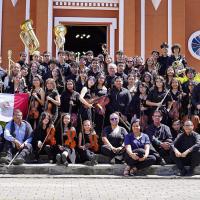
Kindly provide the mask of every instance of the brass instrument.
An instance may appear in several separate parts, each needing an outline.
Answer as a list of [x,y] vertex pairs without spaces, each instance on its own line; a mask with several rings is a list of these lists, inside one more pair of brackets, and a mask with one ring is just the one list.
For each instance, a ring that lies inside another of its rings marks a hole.
[[109,55],[108,54],[107,44],[105,42],[104,45],[103,43],[101,47],[103,52],[105,55]]
[[176,75],[179,75],[185,72],[186,68],[185,70],[184,66],[182,62],[184,60],[182,58],[179,60],[177,60],[172,63],[172,67],[173,67],[176,73]]
[[12,59],[12,50],[8,50],[8,74],[10,77],[11,69],[11,65],[12,67],[15,63]]
[[39,49],[40,45],[38,40],[34,32],[32,27],[33,21],[30,19],[25,21],[20,25],[21,30],[22,30],[20,34],[20,37],[26,48],[27,47],[29,49],[31,56],[33,52]]
[[60,50],[64,50],[65,38],[66,32],[67,34],[67,29],[64,25],[60,24],[54,27],[54,33],[56,37],[54,41],[56,45],[56,47]]

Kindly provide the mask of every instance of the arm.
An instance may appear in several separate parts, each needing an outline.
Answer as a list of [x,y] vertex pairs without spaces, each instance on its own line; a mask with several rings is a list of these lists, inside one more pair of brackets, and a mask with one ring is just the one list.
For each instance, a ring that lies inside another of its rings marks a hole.
[[92,106],[92,104],[89,104],[84,98],[84,97],[87,92],[87,88],[85,87],[83,87],[81,91],[79,99],[81,102],[82,103],[85,105],[89,108],[93,107]]
[[52,102],[54,104],[58,106],[60,106],[60,96],[58,94],[55,98],[55,100],[52,98],[48,96],[47,99],[48,100]]

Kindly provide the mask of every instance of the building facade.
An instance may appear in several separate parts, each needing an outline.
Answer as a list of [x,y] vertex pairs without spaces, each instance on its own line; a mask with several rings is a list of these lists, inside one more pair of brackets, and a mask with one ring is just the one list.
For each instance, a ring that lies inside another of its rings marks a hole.
[[160,44],[164,41],[168,43],[170,47],[175,43],[181,44],[182,48],[181,53],[185,55],[189,65],[200,71],[200,49],[198,52],[200,42],[199,38],[200,24],[200,14],[199,10],[200,4],[200,0],[0,0],[0,54],[3,60],[3,66],[6,67],[7,63],[7,52],[10,48],[13,52],[13,60],[18,60],[19,56],[19,52],[25,50],[25,48],[19,36],[20,32],[20,24],[27,19],[32,19],[34,30],[40,43],[40,51],[49,51],[54,56],[56,56],[56,48],[54,42],[54,38],[53,27],[58,24],[61,23],[67,26],[77,25],[88,26],[107,26],[107,46],[112,57],[116,50],[123,50],[127,56],[141,55],[143,58],[147,58],[154,49],[160,50]]

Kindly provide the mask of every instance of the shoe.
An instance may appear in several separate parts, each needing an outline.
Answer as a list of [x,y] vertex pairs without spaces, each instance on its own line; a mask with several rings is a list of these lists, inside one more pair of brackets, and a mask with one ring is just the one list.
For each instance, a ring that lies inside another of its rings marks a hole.
[[56,164],[59,165],[61,164],[61,156],[62,155],[58,154],[56,156]]
[[186,176],[193,176],[194,174],[194,169],[189,168],[186,173]]
[[115,157],[110,160],[110,164],[114,165],[115,163]]
[[18,157],[20,158],[17,158],[13,161],[13,165],[20,165],[24,163],[25,161],[22,157]]
[[64,164],[67,168],[69,164],[68,161],[65,161],[63,164]]
[[181,170],[177,173],[177,176],[184,176],[188,173],[187,172],[185,168]]
[[130,172],[130,166],[127,165],[124,170],[123,175],[125,176],[129,176]]
[[162,166],[166,165],[166,163],[164,159],[162,158],[159,164]]
[[134,167],[130,169],[130,176],[134,176],[137,172],[138,171],[136,167]]
[[91,160],[90,163],[91,161],[91,166],[97,165],[98,163],[96,157],[96,155],[94,155]]
[[5,157],[1,157],[0,159],[0,163],[3,164],[10,164],[8,163],[12,160],[6,156]]

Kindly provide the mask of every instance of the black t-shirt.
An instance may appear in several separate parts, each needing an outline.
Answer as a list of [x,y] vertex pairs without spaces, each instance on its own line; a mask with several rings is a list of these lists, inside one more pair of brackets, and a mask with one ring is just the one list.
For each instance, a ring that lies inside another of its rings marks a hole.
[[112,130],[111,126],[108,126],[104,128],[102,135],[102,137],[106,137],[112,146],[118,148],[116,147],[121,147],[124,142],[125,136],[128,134],[125,128],[119,126],[119,130],[118,131]]

